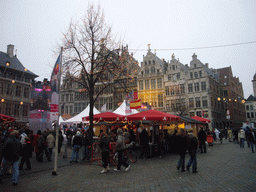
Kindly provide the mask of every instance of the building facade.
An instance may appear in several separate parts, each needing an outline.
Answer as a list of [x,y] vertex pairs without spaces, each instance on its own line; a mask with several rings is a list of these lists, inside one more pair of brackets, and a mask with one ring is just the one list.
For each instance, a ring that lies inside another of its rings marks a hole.
[[16,122],[28,122],[29,118],[29,110],[31,94],[31,82],[38,76],[24,67],[22,63],[18,59],[16,55],[14,55],[14,45],[8,45],[6,53],[0,51],[0,99],[1,97],[0,113],[14,117],[16,120]]

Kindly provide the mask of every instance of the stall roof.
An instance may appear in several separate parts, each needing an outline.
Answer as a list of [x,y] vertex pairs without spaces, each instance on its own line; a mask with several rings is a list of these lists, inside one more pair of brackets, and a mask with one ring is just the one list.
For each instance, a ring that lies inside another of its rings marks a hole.
[[202,124],[206,124],[202,122],[191,118],[190,117],[186,117],[180,116],[181,120],[185,121],[189,123],[193,123]]

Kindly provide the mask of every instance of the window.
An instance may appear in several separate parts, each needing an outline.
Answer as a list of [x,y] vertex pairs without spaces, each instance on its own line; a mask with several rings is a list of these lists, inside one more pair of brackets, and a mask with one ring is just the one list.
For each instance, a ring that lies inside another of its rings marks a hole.
[[145,62],[144,62],[146,66],[147,64],[146,60]]
[[180,92],[181,94],[185,94],[185,85],[184,84],[180,84]]
[[151,63],[150,59],[148,62],[149,66]]
[[162,88],[162,80],[163,79],[159,78],[157,80],[157,88],[160,89]]
[[29,88],[28,87],[24,87],[24,93],[23,95],[25,98],[29,98]]
[[202,97],[202,103],[203,107],[207,108],[208,106],[207,97]]
[[4,92],[4,83],[2,82],[0,82],[0,94],[3,94]]
[[69,114],[73,114],[73,106],[70,105],[69,108]]
[[145,70],[145,74],[149,74],[149,69],[147,67]]
[[64,113],[67,114],[68,114],[68,108],[67,104],[64,108]]
[[155,79],[151,79],[151,89],[156,89],[156,84]]
[[153,60],[153,66],[155,64],[155,60]]
[[170,111],[170,101],[168,100],[166,100],[166,107],[167,111]]
[[189,108],[194,108],[194,98],[189,98]]
[[29,107],[28,105],[23,105],[22,116],[26,117],[27,115],[28,117]]
[[143,90],[144,89],[143,84],[143,80],[140,80],[139,83],[139,90]]
[[201,117],[201,113],[202,115],[201,111],[197,111],[196,114],[197,116]]
[[199,76],[201,79],[202,75],[202,72],[200,70],[199,72]]
[[172,70],[175,70],[175,65],[172,65]]
[[69,94],[66,94],[66,100],[68,103],[69,99]]
[[249,110],[249,105],[246,105],[246,110]]
[[66,95],[62,94],[61,97],[61,101],[64,102],[65,102],[64,97]]
[[201,82],[201,90],[204,91],[206,90],[206,82]]
[[171,81],[171,76],[173,75],[169,74],[168,75],[168,81]]
[[195,100],[196,106],[197,108],[201,107],[201,104],[200,97],[196,97]]
[[177,73],[177,79],[180,79],[180,73]]
[[143,75],[143,71],[142,70],[141,75]]
[[19,85],[17,85],[16,88],[15,96],[20,97],[21,95],[21,86]]
[[169,89],[169,87],[165,87],[165,91],[167,96],[170,94]]
[[163,107],[163,96],[164,95],[160,94],[158,96],[158,107]]
[[195,91],[199,91],[199,83],[194,83],[194,87]]
[[173,76],[173,81],[176,81],[176,74],[171,75]]
[[250,110],[253,110],[253,105],[250,105]]
[[188,91],[189,93],[193,92],[193,85],[192,84],[188,84]]
[[205,111],[204,113],[204,117],[209,117],[209,115],[208,111]]
[[254,112],[251,112],[251,118],[254,118]]
[[197,66],[198,65],[194,64],[194,68],[197,68]]
[[198,78],[198,73],[196,72],[194,72],[194,77],[197,78]]
[[153,66],[151,69],[151,73],[155,73],[155,68]]
[[19,116],[19,108],[20,104],[14,104],[14,114],[13,112],[14,116]]
[[250,118],[250,114],[251,113],[247,112],[247,118]]
[[190,72],[190,79],[193,79],[193,74],[194,73]]
[[149,80],[145,80],[145,90],[146,90],[150,89]]
[[6,89],[6,95],[12,95],[12,84],[9,84],[8,82]]
[[73,94],[70,94],[70,101],[73,101]]

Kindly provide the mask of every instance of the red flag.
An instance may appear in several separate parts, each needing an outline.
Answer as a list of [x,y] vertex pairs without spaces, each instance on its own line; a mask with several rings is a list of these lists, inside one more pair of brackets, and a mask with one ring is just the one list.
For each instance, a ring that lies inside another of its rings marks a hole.
[[138,92],[136,92],[138,91],[134,92],[134,97],[133,95],[134,99],[134,100],[138,100]]

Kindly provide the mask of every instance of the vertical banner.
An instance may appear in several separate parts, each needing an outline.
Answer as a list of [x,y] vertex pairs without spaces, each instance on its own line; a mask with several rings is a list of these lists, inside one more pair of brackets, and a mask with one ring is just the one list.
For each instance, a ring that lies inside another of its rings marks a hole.
[[59,105],[59,97],[61,73],[61,69],[62,55],[62,50],[60,54],[58,57],[52,72],[51,77],[50,83],[51,87],[52,94],[51,95],[50,115],[51,122],[56,121],[58,121]]

